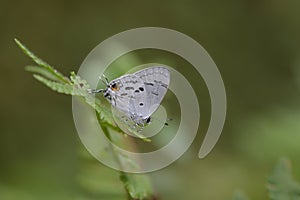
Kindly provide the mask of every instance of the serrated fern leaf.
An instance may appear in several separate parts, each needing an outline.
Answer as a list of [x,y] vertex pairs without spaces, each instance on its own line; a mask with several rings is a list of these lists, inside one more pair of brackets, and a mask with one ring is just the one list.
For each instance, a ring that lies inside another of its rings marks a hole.
[[[34,78],[56,92],[68,95],[77,96],[81,98],[89,105],[95,109],[99,123],[107,137],[111,138],[108,127],[109,128],[119,132],[123,132],[115,125],[112,114],[108,108],[101,103],[100,99],[94,97],[94,95],[89,93],[88,90],[90,86],[87,82],[79,76],[72,72],[69,79],[64,76],[48,64],[39,58],[35,55],[20,42],[15,38],[17,45],[21,48],[23,52],[31,58],[38,66],[27,66],[26,69],[28,71],[34,73]],[[146,175],[137,175],[125,173],[121,173],[121,179],[128,195],[129,199],[134,200],[143,200],[149,199],[153,197],[152,190],[149,179]],[[132,165],[136,164],[128,158],[121,154],[112,147],[114,154],[115,158],[121,167],[125,163]],[[91,188],[94,182],[88,181],[83,178],[81,182]],[[141,136],[140,138],[146,141],[148,139]],[[94,187],[95,191],[97,191],[97,187]]]
[[33,77],[54,91],[64,94],[69,95],[75,96],[79,96],[84,98],[85,102],[95,109],[96,112],[99,113],[101,121],[105,122],[110,125],[110,127],[114,126],[114,123],[112,115],[108,109],[104,106],[102,105],[100,100],[95,98],[90,94],[87,92],[87,88],[89,88],[89,86],[85,80],[83,80],[78,76],[72,80],[72,84],[66,84],[47,79],[40,75],[34,74]]
[[83,162],[79,163],[79,173],[76,179],[79,185],[82,192],[85,196],[90,197],[95,197],[91,199],[113,199],[124,200],[125,193],[122,182],[118,181],[118,176],[119,176],[118,172],[105,166],[99,164],[96,160],[92,158],[90,154],[81,146],[79,153],[80,157]]
[[155,198],[151,195],[153,194],[152,187],[149,180],[147,176],[140,174],[132,174],[122,173],[120,177],[120,178],[129,194],[133,199],[146,200],[153,198]]
[[90,89],[90,87],[86,80],[82,79],[81,77],[77,75],[73,72],[71,72],[70,79],[74,89],[72,95],[80,96],[84,97],[86,103],[93,107],[95,110],[99,115],[99,120],[108,124],[112,127],[111,125],[114,125],[114,122],[112,114],[108,108],[104,105],[101,103],[100,99],[96,98],[95,98],[93,94],[88,93],[88,89]]
[[19,40],[15,39],[16,44],[17,44],[24,53],[29,57],[39,66],[45,69],[50,73],[54,75],[53,76],[57,77],[58,80],[63,83],[69,83],[69,80],[65,77],[59,72],[44,61],[36,56],[36,55],[29,50],[26,46],[22,44]]
[[242,192],[240,191],[236,191],[238,192],[235,192],[233,200],[249,200],[249,198]]
[[26,66],[25,69],[26,71],[31,72],[35,74],[39,74],[48,79],[55,81],[60,82],[60,79],[59,79],[47,70],[46,69],[39,66]]
[[40,75],[35,74],[33,75],[35,79],[49,87],[51,89],[59,93],[61,93],[69,95],[73,95],[73,87],[72,85],[64,84],[57,82],[49,80]]
[[291,173],[291,169],[289,161],[286,159],[281,159],[278,163],[274,169],[272,174],[268,181],[268,185],[269,195],[271,200],[300,200],[300,184],[294,180]]
[[[150,181],[146,175],[140,174],[132,174],[128,173],[120,172],[120,178],[124,185],[127,192],[129,196],[129,199],[138,200],[148,200],[153,199],[153,197],[152,192],[153,194],[152,187]],[[127,159],[127,164],[136,165],[134,164],[137,164],[132,161],[128,161],[129,158],[124,157],[124,155],[120,154],[119,151],[112,146],[112,149],[115,153],[115,158],[121,167],[124,166],[124,160]],[[108,129],[102,125],[101,126],[103,131],[108,138],[111,139],[111,137]]]

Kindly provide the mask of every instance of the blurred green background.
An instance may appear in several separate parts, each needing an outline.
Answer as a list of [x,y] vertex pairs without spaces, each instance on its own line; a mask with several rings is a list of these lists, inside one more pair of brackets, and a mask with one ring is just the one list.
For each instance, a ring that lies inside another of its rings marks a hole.
[[[16,1],[0,0],[0,20],[1,24],[0,39],[1,92],[0,139],[0,199],[85,199],[87,195],[92,199],[123,199],[124,192],[117,173],[97,163],[87,166],[78,149],[83,149],[73,123],[70,97],[54,93],[36,81],[22,68],[31,62],[16,46],[13,39],[18,38],[42,58],[67,75],[72,70],[76,71],[85,57],[98,43],[115,34],[133,28],[151,26],[170,28],[184,33],[195,39],[207,50],[218,66],[225,84],[228,98],[228,114],[223,133],[216,147],[205,159],[200,160],[196,157],[209,121],[209,100],[204,84],[198,88],[204,96],[200,103],[202,120],[198,136],[189,150],[177,162],[162,170],[150,174],[156,192],[161,199],[231,199],[236,190],[241,190],[254,200],[267,199],[266,181],[276,161],[283,156],[289,157],[296,169],[300,167],[300,110],[299,97],[300,75],[300,0],[274,0],[184,1],[65,1],[61,0],[45,1]],[[142,61],[153,62],[164,60],[167,65],[179,65],[181,61],[166,53],[146,51],[137,55]],[[300,180],[300,170],[294,170],[294,176]],[[189,74],[190,67],[182,68],[183,73]],[[93,170],[99,173],[94,177]]]

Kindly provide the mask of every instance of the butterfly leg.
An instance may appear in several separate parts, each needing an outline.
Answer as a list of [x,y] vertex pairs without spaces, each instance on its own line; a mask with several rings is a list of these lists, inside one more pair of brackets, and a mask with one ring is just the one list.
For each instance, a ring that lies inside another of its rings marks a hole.
[[141,133],[143,131],[144,127],[143,123],[142,126],[138,126],[141,127],[136,131],[139,133]]
[[99,90],[95,89],[88,89],[87,92],[91,94],[94,93],[99,93],[105,91],[102,89],[97,89]]
[[132,131],[136,130],[137,127],[141,127],[140,126],[138,123],[134,123],[134,124],[129,123],[129,119],[125,116],[121,116],[120,118],[122,122],[128,126],[131,130]]

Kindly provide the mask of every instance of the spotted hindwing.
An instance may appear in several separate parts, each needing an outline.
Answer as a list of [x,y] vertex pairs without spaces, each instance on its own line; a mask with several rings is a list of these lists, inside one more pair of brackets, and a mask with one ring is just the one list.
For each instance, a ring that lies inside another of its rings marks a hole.
[[110,83],[117,83],[119,89],[112,94],[112,99],[111,104],[125,115],[124,117],[127,117],[132,120],[136,124],[142,125],[146,123],[148,119],[158,107],[166,93],[169,85],[170,79],[170,74],[168,69],[164,67],[160,66],[155,66],[138,71],[133,74],[124,75],[119,78],[114,80]]
[[146,102],[148,111],[147,116],[148,116],[152,115],[155,110],[157,109],[164,97],[168,89],[170,81],[170,74],[169,70],[165,67],[161,66],[153,66],[155,67],[151,67],[135,72],[137,73],[133,73],[142,80],[144,84],[146,93],[147,94],[143,96],[138,98],[136,103],[138,103],[140,99],[142,101],[146,96]]

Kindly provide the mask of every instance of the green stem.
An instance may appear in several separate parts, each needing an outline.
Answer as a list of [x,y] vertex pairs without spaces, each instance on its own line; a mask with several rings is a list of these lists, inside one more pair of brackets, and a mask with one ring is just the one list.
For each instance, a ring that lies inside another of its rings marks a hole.
[[[29,72],[33,73],[35,78],[42,83],[54,91],[68,95],[77,96],[81,97],[80,99],[82,100],[94,109],[95,109],[98,122],[107,138],[112,142],[113,138],[109,130],[110,129],[124,134],[121,129],[115,125],[110,110],[107,108],[97,99],[92,98],[90,94],[86,91],[90,88],[89,87],[88,83],[80,77],[75,74],[76,73],[71,73],[70,79],[66,77],[61,73],[56,70],[51,66],[41,59],[34,54],[19,41],[16,38],[15,41],[22,51],[35,62],[39,66],[30,66],[26,68]],[[129,200],[142,200],[149,199],[153,198],[153,194],[152,187],[148,178],[146,175],[139,175],[131,174],[120,171],[120,178],[123,184]],[[119,165],[122,170],[123,167],[120,158],[122,155],[116,150],[112,144],[110,144],[111,149],[113,153],[114,158]],[[140,138],[147,142],[147,138],[141,138]]]
[[[96,114],[98,122],[99,123],[101,128],[108,139],[112,142],[112,138],[109,132],[108,127],[104,125],[101,121],[99,114],[98,113]],[[118,156],[118,152],[116,152],[116,151],[112,144],[110,144],[110,147],[113,152],[114,158],[121,168],[122,168],[122,165]],[[134,200],[131,196],[129,191],[128,190],[125,186],[124,184],[124,188],[125,190],[127,195],[127,199],[130,200]],[[126,177],[126,173],[125,173],[121,171],[120,172],[120,177],[122,180],[122,177]],[[120,129],[119,130],[120,132]]]

